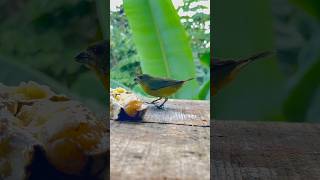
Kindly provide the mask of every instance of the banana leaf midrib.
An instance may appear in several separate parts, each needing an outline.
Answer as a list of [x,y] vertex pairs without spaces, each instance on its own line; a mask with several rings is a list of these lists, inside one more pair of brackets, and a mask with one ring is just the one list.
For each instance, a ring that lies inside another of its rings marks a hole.
[[161,54],[164,60],[164,63],[166,71],[166,77],[170,77],[169,68],[168,61],[167,63],[168,59],[166,56],[166,54],[164,50],[163,43],[161,40],[162,39],[159,31],[159,27],[157,25],[154,13],[153,12],[152,10],[151,12],[151,7],[150,0],[148,0],[149,7],[152,17],[153,21],[152,21],[154,25],[156,31],[156,35],[158,40],[161,51]]

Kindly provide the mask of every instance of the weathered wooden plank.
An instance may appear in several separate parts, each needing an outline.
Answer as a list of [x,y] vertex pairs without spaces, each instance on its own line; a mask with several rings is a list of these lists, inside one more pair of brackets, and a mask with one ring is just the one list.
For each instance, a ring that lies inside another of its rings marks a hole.
[[165,105],[165,109],[159,109],[155,107],[151,104],[146,113],[143,121],[146,122],[152,122],[169,123],[189,125],[200,126],[209,126],[210,124],[210,108],[209,101],[183,100],[168,100],[168,101]]
[[134,123],[114,121],[111,121],[110,128],[110,171],[111,179],[205,179],[210,179],[210,129],[209,125],[210,121],[210,111],[208,102],[198,101],[176,100],[169,100],[164,110],[160,110],[153,107],[149,108],[144,118],[143,122]]
[[111,179],[200,179],[202,180],[209,179],[210,172],[210,127],[198,127],[181,125],[148,123],[121,123],[113,120],[111,123],[110,145],[111,161]]
[[212,155],[211,153],[212,163],[211,176],[215,179],[223,180],[243,179],[291,179],[320,179],[320,124],[276,123],[260,123],[248,122],[226,121],[217,121],[212,124],[211,139]]

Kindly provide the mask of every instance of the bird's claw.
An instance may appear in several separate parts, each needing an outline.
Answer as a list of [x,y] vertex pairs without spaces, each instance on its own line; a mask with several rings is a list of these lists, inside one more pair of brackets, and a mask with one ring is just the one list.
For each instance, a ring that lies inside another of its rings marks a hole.
[[145,102],[143,103],[149,104],[153,104],[156,108],[160,109],[164,109],[164,105],[157,105],[157,102]]
[[150,104],[154,104],[155,106],[156,102],[145,102],[143,103]]
[[157,107],[159,109],[164,109],[164,105],[160,105],[160,106],[155,105],[155,107]]
[[162,99],[163,98],[159,98],[151,102],[143,102],[147,104],[152,104],[159,109],[164,109],[164,106],[165,102],[169,99],[166,98],[164,102],[162,104],[158,105],[156,104],[160,102],[158,101]]

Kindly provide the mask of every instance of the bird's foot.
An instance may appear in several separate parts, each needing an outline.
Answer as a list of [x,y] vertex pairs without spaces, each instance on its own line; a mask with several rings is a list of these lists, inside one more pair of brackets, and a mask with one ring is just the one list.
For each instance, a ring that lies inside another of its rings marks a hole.
[[154,104],[155,106],[156,102],[157,102],[162,99],[161,97],[157,99],[152,101],[153,102],[144,102],[147,104]]
[[156,102],[152,102],[154,101],[150,102],[145,102],[143,103],[150,104],[156,105],[158,103]]
[[154,105],[159,109],[164,109],[164,104],[167,102],[168,98],[165,98],[164,102],[160,105]]
[[155,105],[156,108],[160,109],[164,109],[164,105],[160,105],[159,107],[159,105]]

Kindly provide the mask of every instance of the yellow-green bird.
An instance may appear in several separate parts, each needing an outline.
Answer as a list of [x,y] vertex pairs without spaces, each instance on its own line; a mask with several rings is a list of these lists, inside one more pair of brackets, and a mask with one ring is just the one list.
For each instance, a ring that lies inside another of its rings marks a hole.
[[226,60],[222,61],[216,58],[213,58],[213,63],[212,70],[213,74],[212,79],[212,83],[211,93],[213,96],[217,94],[217,92],[231,82],[236,76],[245,66],[258,59],[264,58],[268,56],[273,54],[274,53],[270,51],[266,51],[264,52],[258,53],[247,58],[238,60]]
[[195,78],[191,78],[186,80],[175,80],[166,78],[154,77],[151,76],[147,74],[142,74],[137,76],[134,80],[139,84],[146,93],[152,96],[158,97],[159,98],[151,102],[151,104],[155,104],[158,101],[164,98],[165,99],[163,103],[162,104],[158,106],[156,105],[157,108],[163,108],[169,96],[175,93],[181,88],[184,83],[193,79]]
[[107,91],[109,90],[109,69],[108,65],[109,51],[109,44],[108,42],[104,40],[96,43],[90,46],[84,51],[80,53],[75,57],[76,61],[85,65],[95,72],[102,82],[104,86]]

